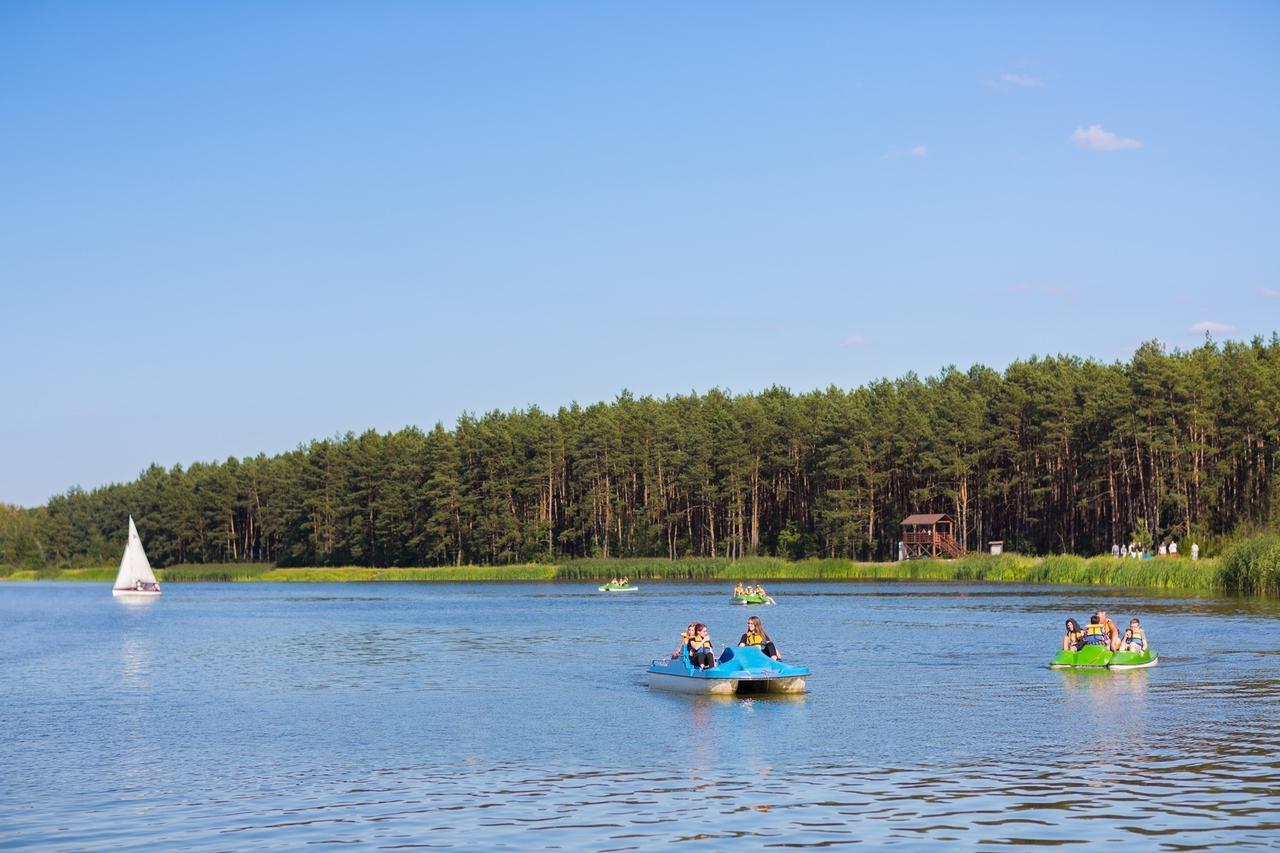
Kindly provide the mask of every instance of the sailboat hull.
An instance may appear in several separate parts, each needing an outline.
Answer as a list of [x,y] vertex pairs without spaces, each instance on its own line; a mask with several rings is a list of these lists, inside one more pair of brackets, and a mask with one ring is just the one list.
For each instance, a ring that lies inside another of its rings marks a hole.
[[141,591],[130,589],[113,589],[111,594],[115,597],[142,598],[159,597],[162,593],[158,590],[153,590]]

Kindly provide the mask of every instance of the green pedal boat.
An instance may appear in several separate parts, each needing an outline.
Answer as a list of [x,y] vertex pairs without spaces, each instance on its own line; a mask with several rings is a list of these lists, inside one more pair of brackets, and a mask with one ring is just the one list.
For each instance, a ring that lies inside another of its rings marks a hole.
[[1086,645],[1078,651],[1060,650],[1049,663],[1050,668],[1103,669],[1134,669],[1155,666],[1158,662],[1158,652],[1153,648],[1149,648],[1140,653],[1134,652],[1112,652],[1104,645]]

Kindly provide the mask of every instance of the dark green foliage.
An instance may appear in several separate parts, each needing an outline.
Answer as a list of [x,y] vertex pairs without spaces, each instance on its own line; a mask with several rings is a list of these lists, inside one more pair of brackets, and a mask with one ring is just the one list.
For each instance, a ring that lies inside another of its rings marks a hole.
[[[1143,345],[1128,364],[1104,364],[1063,356],[1014,362],[1002,374],[983,367],[877,381],[849,392],[835,387],[798,395],[780,387],[737,397],[718,390],[658,400],[624,393],[610,404],[461,416],[453,429],[354,434],[313,442],[289,453],[167,469],[152,465],[132,483],[68,492],[31,511],[0,507],[0,564],[19,569],[112,564],[118,561],[128,514],[134,515],[154,565],[271,563],[283,567],[390,567],[559,564],[574,572],[584,559],[644,558],[630,574],[643,578],[654,560],[678,561],[688,577],[721,576],[722,561],[769,557],[857,561],[892,559],[904,517],[913,512],[947,512],[968,549],[981,550],[994,538],[1023,553],[1104,553],[1143,530],[1144,547],[1175,540],[1186,557],[1194,540],[1209,557],[1238,530],[1265,531],[1280,523],[1280,338],[1166,353],[1157,343]],[[1140,570],[1123,564],[1116,576]]]

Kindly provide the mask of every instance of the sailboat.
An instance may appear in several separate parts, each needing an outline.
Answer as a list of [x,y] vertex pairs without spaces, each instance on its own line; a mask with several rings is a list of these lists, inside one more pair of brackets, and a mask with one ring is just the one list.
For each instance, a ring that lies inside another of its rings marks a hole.
[[129,524],[128,543],[124,552],[112,591],[113,596],[134,596],[145,597],[161,595],[159,585],[150,565],[132,517],[129,516]]

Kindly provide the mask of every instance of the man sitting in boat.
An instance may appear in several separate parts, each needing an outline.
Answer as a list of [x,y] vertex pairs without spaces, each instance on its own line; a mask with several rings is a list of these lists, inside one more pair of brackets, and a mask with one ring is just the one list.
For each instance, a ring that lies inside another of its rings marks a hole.
[[1095,613],[1090,620],[1090,624],[1085,628],[1083,637],[1080,642],[1080,647],[1088,645],[1101,645],[1110,648],[1110,640],[1106,630],[1101,621],[1100,617]]
[[733,597],[744,597],[746,593],[741,582],[736,582],[733,591]]
[[763,628],[760,618],[756,616],[750,616],[747,620],[747,631],[740,637],[739,647],[752,646],[761,649],[764,654],[776,661],[781,661],[780,656],[773,642]]
[[1075,619],[1070,618],[1065,621],[1066,633],[1063,639],[1062,645],[1062,649],[1066,651],[1078,651],[1082,642],[1084,636],[1084,632]]
[[712,643],[709,638],[708,627],[702,623],[695,623],[693,636],[688,643],[690,662],[696,667],[703,670],[713,668],[716,664]]
[[1133,618],[1123,636],[1120,651],[1143,653],[1147,647],[1147,640],[1139,619]]

